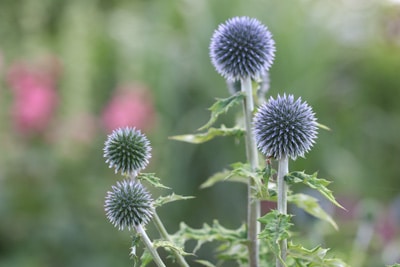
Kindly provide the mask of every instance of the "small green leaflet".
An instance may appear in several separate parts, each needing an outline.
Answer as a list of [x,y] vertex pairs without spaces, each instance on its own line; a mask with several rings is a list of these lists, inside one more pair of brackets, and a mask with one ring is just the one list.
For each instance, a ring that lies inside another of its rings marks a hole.
[[181,200],[185,200],[195,198],[192,196],[186,196],[178,195],[174,193],[173,193],[169,195],[164,197],[162,196],[159,197],[155,200],[154,205],[155,207],[159,207],[167,203],[168,203]]
[[221,125],[221,128],[209,128],[207,132],[203,133],[193,134],[181,135],[173,136],[169,137],[169,139],[186,142],[190,143],[197,144],[203,143],[211,140],[216,137],[225,136],[233,136],[239,138],[245,135],[245,130],[239,127],[227,128],[223,125]]
[[247,180],[245,179],[241,176],[236,175],[230,170],[223,170],[225,171],[215,173],[215,174],[208,178],[204,183],[200,185],[201,190],[202,189],[210,187],[219,182],[226,181],[235,182],[239,182],[247,184]]
[[291,242],[289,242],[288,247],[288,256],[293,258],[297,264],[296,266],[324,267],[350,267],[341,260],[337,258],[326,258],[326,255],[329,249],[324,249],[318,246],[312,249],[307,249],[299,245],[295,245]]
[[245,95],[241,92],[237,92],[237,93],[227,98],[223,99],[217,99],[217,100],[208,110],[212,111],[211,112],[211,117],[207,123],[203,126],[197,129],[201,131],[206,129],[213,125],[221,114],[226,113],[230,108],[239,103],[243,100]]
[[157,240],[153,242],[154,247],[156,248],[161,247],[168,250],[169,249],[171,249],[179,253],[180,255],[185,256],[193,255],[195,254],[185,252],[181,247],[177,246],[171,242],[163,240]]
[[304,194],[298,193],[300,194],[296,194],[290,195],[288,197],[288,201],[295,204],[296,205],[308,213],[322,220],[324,220],[331,224],[336,230],[338,230],[338,226],[337,225],[330,215],[325,212],[320,206],[317,199],[311,196]]
[[137,177],[137,179],[146,181],[150,183],[152,185],[159,188],[170,189],[169,187],[165,186],[164,185],[160,183],[160,178],[156,177],[154,173],[139,173]]
[[327,188],[326,186],[328,186],[331,182],[325,179],[319,178],[317,178],[317,173],[315,173],[311,175],[309,175],[303,172],[296,171],[290,173],[285,176],[285,180],[290,184],[297,183],[302,183],[318,191],[330,201],[337,206],[343,209],[345,208],[339,204],[334,197],[332,191]]

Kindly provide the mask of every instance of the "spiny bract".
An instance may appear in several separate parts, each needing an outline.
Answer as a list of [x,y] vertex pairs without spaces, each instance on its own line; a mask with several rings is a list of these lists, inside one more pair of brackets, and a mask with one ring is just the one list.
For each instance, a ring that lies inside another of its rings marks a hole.
[[305,153],[309,151],[313,145],[317,136],[317,125],[315,115],[310,106],[299,98],[295,101],[293,95],[288,95],[284,94],[282,98],[279,94],[276,100],[271,97],[268,102],[261,106],[256,114],[253,122],[254,128],[253,128],[257,146],[264,155],[273,157],[277,159],[281,159],[285,157],[289,157],[295,159],[299,156],[303,157]]
[[134,177],[138,172],[146,167],[149,162],[151,149],[150,143],[145,135],[140,132],[140,131],[130,127],[115,129],[108,137],[105,143],[104,150],[104,156],[110,168],[114,167],[116,173],[120,171],[123,174],[129,175],[133,173]]
[[153,201],[150,195],[141,184],[132,180],[125,180],[121,182],[117,182],[117,186],[112,186],[112,191],[107,192],[107,195],[105,201],[105,209],[107,217],[112,224],[120,230],[123,230],[126,226],[129,230],[140,224],[147,224],[152,217],[153,211],[152,205]]

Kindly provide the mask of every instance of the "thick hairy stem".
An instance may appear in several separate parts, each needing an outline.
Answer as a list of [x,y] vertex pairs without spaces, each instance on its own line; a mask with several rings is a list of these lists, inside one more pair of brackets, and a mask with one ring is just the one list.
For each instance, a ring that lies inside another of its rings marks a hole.
[[[260,216],[260,203],[258,199],[253,198],[254,182],[252,178],[249,178],[248,185],[248,216],[247,220],[248,228],[249,252],[249,267],[259,267],[259,246],[258,235],[260,231],[260,225],[257,220]],[[246,95],[243,104],[243,108],[246,133],[246,155],[252,171],[257,170],[258,160],[258,153],[252,129],[252,121],[254,106],[251,78],[245,78],[241,80],[241,89]]]
[[[153,221],[158,231],[163,238],[168,241],[172,243],[172,241],[162,222],[157,214],[155,210],[154,209],[153,220]],[[181,267],[189,267],[188,263],[186,261],[183,256],[176,251],[175,250],[171,250],[174,254],[178,263]]]
[[[279,160],[278,165],[279,163],[278,168],[277,185],[278,191],[277,195],[278,199],[277,206],[279,213],[283,214],[287,214],[287,185],[284,179],[285,176],[288,172],[288,157],[285,156],[285,157]],[[281,260],[285,261],[287,252],[287,240],[282,240],[280,243],[281,253],[280,258],[282,259],[277,258],[276,261],[276,267],[280,267],[284,266],[281,261]]]
[[141,239],[151,254],[154,261],[158,267],[166,267],[166,266],[163,262],[160,257],[149,238],[143,228],[142,225],[139,224],[136,228],[137,233],[140,235]]

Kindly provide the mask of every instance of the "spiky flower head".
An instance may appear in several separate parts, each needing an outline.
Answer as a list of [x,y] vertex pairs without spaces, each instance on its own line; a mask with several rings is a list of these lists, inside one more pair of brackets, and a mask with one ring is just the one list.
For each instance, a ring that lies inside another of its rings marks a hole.
[[275,43],[269,30],[260,22],[256,19],[247,17],[234,17],[221,24],[214,33],[211,39],[210,50],[210,54],[211,60],[218,73],[228,80],[238,80],[242,78],[249,78],[257,79],[264,71],[269,69],[273,62],[275,51]]
[[305,153],[309,151],[313,145],[317,136],[317,125],[315,115],[311,108],[306,102],[302,102],[301,98],[294,100],[293,95],[288,95],[284,94],[282,98],[279,94],[276,99],[270,97],[269,101],[263,104],[259,109],[254,118],[254,128],[253,128],[257,146],[262,153],[267,156],[271,156],[277,159],[281,159],[285,157],[289,157],[295,159],[299,156],[303,157]]
[[149,162],[151,155],[151,148],[150,143],[145,135],[140,132],[141,131],[131,127],[115,129],[108,137],[105,143],[104,150],[104,156],[110,168],[114,167],[116,173],[120,171],[123,174],[131,174],[136,175],[141,170],[145,168]]
[[116,186],[112,186],[112,191],[107,192],[105,203],[106,216],[111,223],[120,230],[123,230],[125,227],[129,229],[134,228],[140,224],[144,225],[147,224],[152,217],[153,213],[152,205],[153,201],[150,195],[141,184],[132,180],[124,180],[121,182],[117,182]]

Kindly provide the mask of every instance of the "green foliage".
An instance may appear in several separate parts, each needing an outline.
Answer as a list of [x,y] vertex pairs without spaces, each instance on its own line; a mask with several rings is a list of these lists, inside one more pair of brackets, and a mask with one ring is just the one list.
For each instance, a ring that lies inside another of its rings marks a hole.
[[288,184],[301,183],[303,183],[313,189],[315,189],[321,193],[324,196],[331,202],[337,206],[343,209],[344,209],[336,200],[331,190],[330,191],[327,187],[331,182],[325,179],[317,178],[317,173],[313,173],[312,175],[309,175],[304,172],[296,171],[294,171],[285,176],[285,179]]
[[233,95],[227,98],[221,99],[217,99],[217,100],[208,110],[212,111],[211,112],[211,117],[207,123],[198,129],[199,130],[204,130],[210,128],[216,121],[220,115],[225,113],[232,107],[240,103],[244,99],[244,95],[242,92],[238,92]]
[[154,202],[154,206],[157,207],[159,207],[165,204],[172,202],[181,200],[185,200],[195,198],[192,196],[186,196],[178,195],[174,193],[171,194],[166,196],[161,196],[157,198]]
[[341,260],[336,258],[328,258],[327,253],[329,249],[325,249],[318,246],[312,249],[307,249],[300,245],[295,245],[289,242],[288,247],[288,256],[293,260],[295,264],[289,266],[304,267],[348,267],[348,265]]
[[194,134],[180,135],[170,137],[170,139],[176,140],[178,141],[182,141],[194,144],[198,144],[206,142],[211,140],[216,137],[225,136],[233,136],[237,138],[238,138],[242,137],[245,133],[245,131],[239,127],[227,128],[223,125],[222,124],[220,128],[209,128],[207,132],[203,133]]
[[160,183],[160,178],[156,177],[154,173],[139,173],[137,177],[137,179],[142,180],[140,181],[145,181],[149,183],[153,186],[159,188],[170,189],[170,188]]
[[[240,254],[238,251],[244,251],[245,254],[247,250],[247,233],[245,225],[243,225],[236,229],[232,230],[224,227],[215,219],[212,225],[204,223],[202,228],[196,229],[190,227],[181,221],[179,230],[174,234],[171,237],[175,244],[185,244],[186,241],[192,240],[197,241],[192,253],[195,253],[206,243],[217,241],[219,245],[217,249],[218,257],[227,260],[241,261]],[[202,264],[211,264],[205,261],[201,261]],[[235,250],[233,254],[233,249]]]
[[337,225],[330,215],[325,212],[321,207],[319,204],[317,199],[311,196],[305,194],[299,193],[298,194],[294,194],[288,195],[288,202],[290,202],[294,204],[308,213],[322,220],[326,221],[332,225],[336,230],[338,230],[338,226]]
[[265,225],[265,229],[260,232],[259,237],[266,240],[270,248],[276,256],[280,255],[281,250],[279,242],[286,239],[290,237],[289,229],[293,223],[290,222],[292,215],[284,214],[279,213],[277,210],[273,210],[257,220]]

